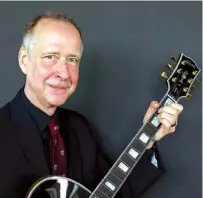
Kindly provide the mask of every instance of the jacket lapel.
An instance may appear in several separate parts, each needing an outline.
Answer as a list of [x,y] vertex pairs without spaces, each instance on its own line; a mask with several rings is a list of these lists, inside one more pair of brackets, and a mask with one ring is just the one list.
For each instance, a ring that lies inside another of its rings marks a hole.
[[[10,102],[11,120],[14,124],[13,130],[23,150],[29,166],[29,173],[32,173],[33,179],[37,179],[37,177],[42,177],[50,175],[50,171],[43,148],[43,144],[39,133],[35,125],[31,126],[25,123],[33,123],[29,120],[31,119],[21,99],[20,92],[19,92],[14,99]],[[81,154],[77,136],[73,124],[69,115],[68,111],[61,108],[59,108],[59,118],[60,132],[63,138],[65,145],[67,153],[67,159],[68,177],[75,180],[75,181],[82,182],[83,178],[82,173],[82,167]],[[19,115],[21,114],[28,115],[23,117]]]
[[[49,173],[48,165],[46,159],[41,138],[39,133],[36,128],[34,124],[32,125],[34,126],[29,126],[25,123],[33,123],[28,119],[31,119],[23,104],[23,103],[20,97],[20,91],[16,96],[10,103],[11,116],[11,120],[14,124],[13,130],[20,144],[21,145],[28,163],[29,167],[29,172],[33,174],[33,177],[43,177],[48,175]],[[27,115],[22,117],[21,117],[20,114],[22,114]]]

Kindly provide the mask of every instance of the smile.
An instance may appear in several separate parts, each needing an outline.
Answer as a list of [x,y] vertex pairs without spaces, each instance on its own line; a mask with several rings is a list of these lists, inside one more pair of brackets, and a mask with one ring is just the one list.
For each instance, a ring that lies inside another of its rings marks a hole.
[[68,86],[67,88],[65,87],[58,87],[49,85],[50,89],[51,87],[51,92],[54,94],[63,94],[67,92]]

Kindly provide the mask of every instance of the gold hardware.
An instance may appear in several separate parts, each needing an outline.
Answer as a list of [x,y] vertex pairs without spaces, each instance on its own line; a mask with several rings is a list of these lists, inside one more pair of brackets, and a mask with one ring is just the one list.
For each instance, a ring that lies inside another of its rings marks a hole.
[[162,72],[161,75],[161,77],[166,78],[168,78],[168,76],[166,72]]
[[175,78],[174,76],[172,79],[173,82],[176,82],[177,80],[176,76]]
[[190,100],[192,96],[191,94],[187,94],[186,97],[187,100]]
[[186,62],[184,61],[179,62],[182,64],[180,65],[186,65]]
[[171,56],[171,60],[175,61],[176,62],[177,62],[177,58],[175,56]]
[[182,69],[178,69],[177,72],[177,73],[181,73]]
[[192,83],[193,79],[188,79],[188,83]]
[[188,88],[186,87],[182,89],[184,90],[182,91],[187,92],[188,90]]
[[169,68],[170,69],[173,71],[174,69],[170,64],[167,65]]

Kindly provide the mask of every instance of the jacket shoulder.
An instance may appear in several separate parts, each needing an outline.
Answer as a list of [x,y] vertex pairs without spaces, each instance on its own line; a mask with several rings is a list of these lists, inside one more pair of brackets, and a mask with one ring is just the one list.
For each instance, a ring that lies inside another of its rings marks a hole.
[[0,108],[0,125],[2,126],[4,124],[8,123],[8,121],[9,121],[11,116],[10,115],[10,103],[8,103],[6,104]]

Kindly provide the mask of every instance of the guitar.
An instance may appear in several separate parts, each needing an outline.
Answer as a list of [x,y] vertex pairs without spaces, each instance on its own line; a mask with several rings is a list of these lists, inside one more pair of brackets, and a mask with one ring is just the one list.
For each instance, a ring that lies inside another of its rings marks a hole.
[[[75,181],[65,177],[57,176],[50,176],[42,178],[35,182],[29,190],[26,196],[26,198],[85,198],[113,198],[121,187],[146,150],[148,146],[153,139],[155,135],[161,124],[157,117],[158,109],[149,119],[146,123],[144,123],[140,129],[122,153],[108,172],[98,185],[93,192],[89,191],[86,187],[79,183]],[[160,102],[160,107],[169,105],[172,103],[178,103],[179,100],[183,98],[190,98],[190,91],[195,81],[198,81],[197,76],[201,71],[201,70],[191,58],[186,56],[182,52],[178,58],[172,55],[171,59],[175,61],[177,65],[173,68],[169,63],[168,66],[172,71],[171,75],[168,77],[165,71],[160,75],[167,79],[168,90]]]

